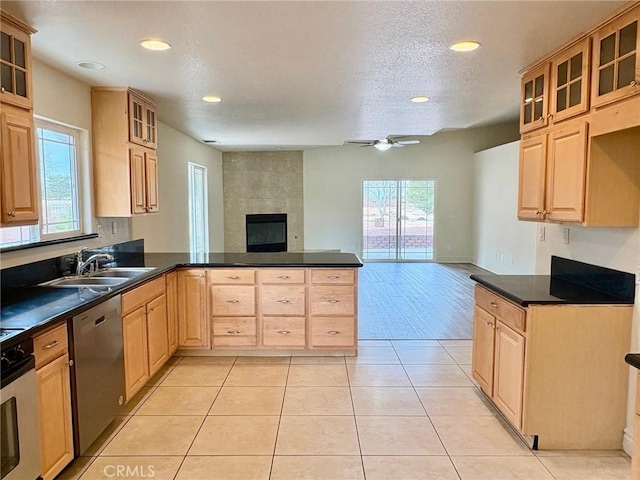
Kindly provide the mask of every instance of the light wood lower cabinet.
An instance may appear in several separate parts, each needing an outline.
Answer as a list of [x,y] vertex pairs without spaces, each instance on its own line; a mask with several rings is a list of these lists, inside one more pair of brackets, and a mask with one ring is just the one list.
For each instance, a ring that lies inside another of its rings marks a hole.
[[524,308],[478,285],[475,291],[474,330],[472,364],[472,374],[482,389],[522,435],[537,439],[539,449],[620,449],[626,422],[626,405],[628,374],[623,358],[629,347],[633,307],[626,305],[530,305]]
[[635,406],[634,425],[632,459],[631,479],[636,480],[640,479],[640,371],[636,376],[636,393]]
[[263,320],[262,344],[266,346],[281,347],[304,347],[306,344],[306,317],[265,317]]
[[73,439],[69,361],[66,323],[34,337],[34,349],[36,357],[36,375],[39,415],[41,463],[43,480],[50,480],[55,478],[74,458]]
[[177,272],[174,271],[169,273],[165,276],[166,284],[167,311],[168,333],[169,356],[173,355],[177,349],[179,344],[178,339],[178,276]]
[[190,269],[178,271],[178,298],[179,320],[178,328],[180,348],[208,348],[210,344],[209,339],[209,326],[207,310],[207,281],[206,276],[207,270],[203,269]]
[[125,366],[125,391],[126,401],[130,400],[163,365],[169,359],[169,339],[165,288],[166,281],[164,276],[150,281],[122,295],[124,356]]

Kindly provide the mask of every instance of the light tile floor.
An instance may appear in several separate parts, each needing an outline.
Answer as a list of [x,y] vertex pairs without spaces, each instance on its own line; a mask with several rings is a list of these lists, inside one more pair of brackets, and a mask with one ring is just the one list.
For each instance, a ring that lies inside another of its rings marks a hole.
[[528,449],[470,378],[471,341],[393,341],[361,341],[358,358],[328,357],[261,358],[257,357],[174,357],[124,409],[122,413],[92,447],[59,477],[64,480],[76,479],[149,478],[156,480],[306,480],[412,480],[423,479],[494,480],[593,480],[626,480],[630,474],[630,459],[622,452],[535,452]]

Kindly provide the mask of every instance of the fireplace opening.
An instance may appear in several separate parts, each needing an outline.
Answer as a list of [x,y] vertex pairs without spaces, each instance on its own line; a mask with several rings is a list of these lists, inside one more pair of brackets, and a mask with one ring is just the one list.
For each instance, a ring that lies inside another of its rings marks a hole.
[[287,252],[287,214],[248,214],[246,217],[246,238],[247,252]]

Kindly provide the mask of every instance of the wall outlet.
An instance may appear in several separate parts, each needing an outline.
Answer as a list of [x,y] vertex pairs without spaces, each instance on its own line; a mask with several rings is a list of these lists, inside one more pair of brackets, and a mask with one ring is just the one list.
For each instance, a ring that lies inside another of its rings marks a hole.
[[570,242],[570,229],[568,228],[563,228],[562,236],[563,242],[563,244],[569,244]]
[[112,234],[117,234],[117,223],[114,221],[111,226],[112,226]]
[[636,285],[640,285],[640,265],[639,263],[636,267]]
[[102,237],[103,235],[102,225],[98,224],[97,227],[97,231],[98,237]]
[[541,241],[545,241],[545,226],[541,225],[538,229],[538,240]]

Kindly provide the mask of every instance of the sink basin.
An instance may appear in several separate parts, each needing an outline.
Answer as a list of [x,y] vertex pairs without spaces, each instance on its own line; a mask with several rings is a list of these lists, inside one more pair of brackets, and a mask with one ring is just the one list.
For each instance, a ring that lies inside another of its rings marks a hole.
[[113,277],[107,278],[85,277],[73,277],[71,278],[62,278],[45,284],[45,286],[52,287],[65,287],[69,288],[90,287],[97,287],[114,286],[128,281],[131,277]]
[[107,278],[111,277],[134,278],[138,276],[156,269],[153,267],[112,267],[95,273],[90,276],[90,278]]

